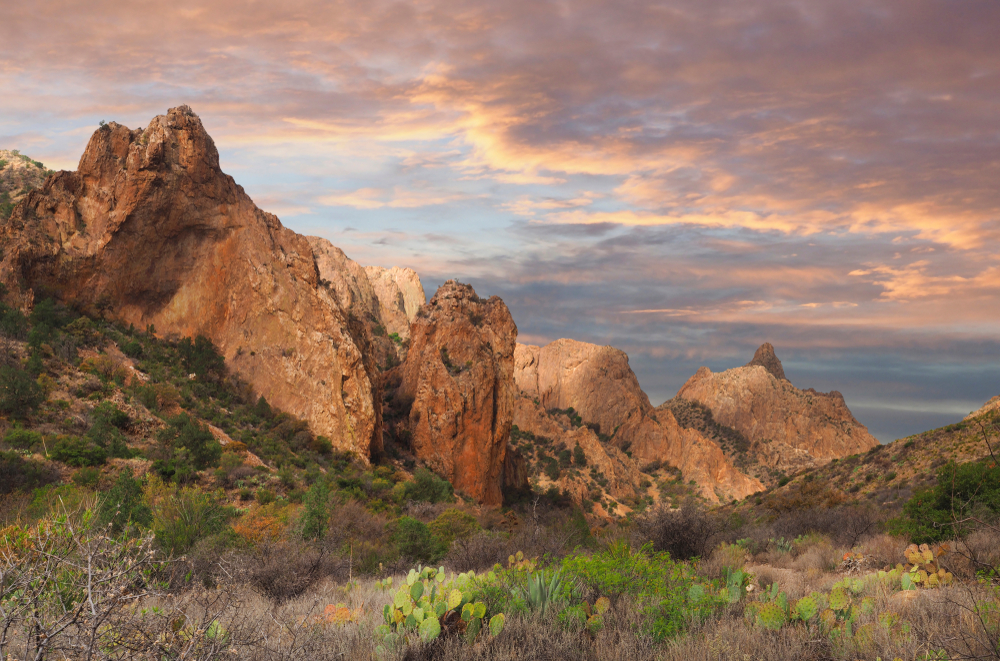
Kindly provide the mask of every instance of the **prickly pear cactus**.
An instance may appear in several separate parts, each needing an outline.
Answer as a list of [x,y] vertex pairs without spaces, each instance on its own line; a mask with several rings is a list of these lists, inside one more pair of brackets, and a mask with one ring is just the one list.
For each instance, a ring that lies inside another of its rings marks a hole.
[[814,598],[808,596],[802,598],[795,603],[795,614],[803,621],[807,622],[813,619],[819,612],[819,607]]
[[785,613],[776,603],[768,603],[762,605],[757,614],[758,622],[763,626],[772,630],[779,630],[785,624],[786,618]]
[[837,588],[831,591],[829,599],[829,608],[835,611],[843,611],[849,607],[851,603],[851,600],[846,591],[842,588]]
[[948,544],[942,544],[933,549],[926,544],[920,545],[912,544],[903,552],[907,561],[906,565],[896,565],[901,574],[900,583],[903,590],[915,590],[918,586],[933,588],[952,583],[953,575],[940,565],[939,559],[947,553],[949,549]]
[[[476,600],[478,592],[475,582],[476,576],[474,572],[454,575],[448,581],[443,566],[437,569],[420,567],[410,571],[403,583],[393,595],[392,602],[383,608],[384,624],[377,628],[376,633],[382,637],[383,649],[405,639],[410,634],[415,634],[427,642],[441,635],[443,621],[461,622],[467,638],[471,643],[482,629],[487,613],[486,604]],[[498,635],[504,624],[503,614],[496,614],[489,621],[488,629],[492,635]]]

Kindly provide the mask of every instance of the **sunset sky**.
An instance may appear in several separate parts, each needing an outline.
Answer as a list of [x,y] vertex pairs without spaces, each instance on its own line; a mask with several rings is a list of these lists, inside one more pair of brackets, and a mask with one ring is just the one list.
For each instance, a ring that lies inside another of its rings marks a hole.
[[223,168],[264,208],[298,232],[325,236],[360,263],[410,266],[419,271],[429,295],[448,277],[472,283],[480,295],[500,295],[512,310],[523,342],[540,343],[566,336],[624,349],[654,405],[672,396],[700,364],[719,370],[746,363],[761,342],[772,341],[794,385],[842,392],[856,417],[884,441],[955,421],[1000,391],[1000,2],[996,0],[820,0],[403,2],[294,0],[281,2],[73,2],[0,0],[0,148],[18,149],[52,168],[72,169],[100,119],[140,128],[173,105],[188,104],[198,113],[219,148]]

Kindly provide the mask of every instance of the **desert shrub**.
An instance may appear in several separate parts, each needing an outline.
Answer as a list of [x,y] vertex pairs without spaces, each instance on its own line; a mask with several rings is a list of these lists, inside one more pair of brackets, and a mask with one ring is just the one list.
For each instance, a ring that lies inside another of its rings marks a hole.
[[187,414],[181,414],[169,420],[167,426],[157,434],[161,446],[154,462],[154,469],[164,477],[180,482],[192,479],[196,472],[216,465],[222,454],[221,446],[206,426]]
[[223,357],[208,338],[198,335],[193,341],[189,338],[182,339],[177,346],[183,360],[185,368],[190,372],[195,373],[200,380],[208,377],[219,378],[225,376],[225,363]]
[[42,434],[36,431],[24,429],[21,425],[16,424],[4,434],[3,441],[5,444],[16,449],[29,450],[37,446],[42,445]]
[[441,542],[431,532],[430,528],[422,522],[409,516],[403,516],[395,522],[392,538],[403,556],[420,562],[431,563],[435,562],[443,556],[446,549]]
[[98,521],[103,525],[110,525],[113,534],[117,535],[134,526],[140,526],[147,528],[153,523],[152,512],[143,499],[143,481],[132,476],[130,470],[125,470],[120,473],[114,485],[99,501],[96,511]]
[[63,462],[68,465],[77,467],[96,466],[104,464],[107,458],[107,451],[86,437],[68,436],[61,436],[54,441],[49,450],[49,457],[54,460]]
[[478,571],[490,568],[499,563],[503,563],[515,550],[506,536],[492,531],[482,530],[468,537],[456,539],[442,561],[449,568],[457,572]]
[[183,553],[192,547],[197,541],[222,530],[230,519],[231,513],[215,495],[202,492],[195,488],[185,488],[160,498],[153,509],[152,527],[158,547],[167,553],[174,554]]
[[82,487],[93,488],[97,486],[101,476],[101,472],[98,468],[90,467],[84,467],[75,471],[71,478],[74,484]]
[[14,492],[35,489],[59,480],[59,473],[53,468],[35,460],[27,459],[15,452],[0,451],[0,494],[8,494]]
[[102,402],[95,407],[91,414],[95,422],[103,422],[120,429],[127,429],[130,423],[129,416],[118,408],[113,402]]
[[710,546],[710,541],[720,530],[719,524],[692,499],[688,499],[679,509],[657,508],[638,522],[637,531],[643,541],[651,541],[655,550],[668,552],[673,557],[679,559],[687,559],[698,556],[704,556]]
[[143,352],[143,348],[141,343],[137,339],[133,338],[121,344],[120,347],[121,351],[127,356],[136,359],[140,358]]
[[11,339],[22,340],[26,338],[28,331],[27,319],[19,310],[0,304],[0,334]]
[[587,465],[586,455],[581,446],[577,443],[573,451],[573,463],[578,466],[583,467]]
[[418,468],[414,473],[413,481],[404,483],[403,496],[405,500],[409,500],[436,503],[453,501],[453,488],[450,482],[439,477],[426,468]]
[[580,589],[582,598],[592,603],[600,597],[610,598],[612,609],[625,598],[638,599],[644,608],[648,619],[649,632],[658,640],[670,638],[684,630],[692,621],[710,615],[722,603],[708,595],[715,590],[702,588],[691,590],[695,585],[703,586],[704,582],[692,570],[690,564],[672,561],[668,553],[655,552],[650,544],[634,550],[627,544],[620,542],[612,544],[606,551],[589,556],[582,554],[569,555],[560,564],[565,582],[564,595],[567,600],[573,599],[573,589]]
[[936,542],[967,534],[973,527],[972,517],[989,520],[1000,514],[1000,467],[992,459],[961,464],[950,461],[938,470],[937,483],[934,487],[917,490],[904,507],[901,516],[892,522],[890,526],[892,532],[906,536],[916,543]]
[[323,538],[327,531],[329,516],[328,504],[329,500],[329,490],[325,483],[321,480],[314,483],[307,492],[303,502],[304,507],[299,524],[302,538],[308,540],[319,540]]
[[43,390],[32,376],[25,370],[17,366],[5,365],[0,365],[0,412],[15,419],[26,419],[32,411],[45,401],[46,396]]
[[468,513],[458,509],[453,508],[445,511],[428,525],[430,532],[443,544],[445,549],[449,548],[455,540],[467,538],[480,531],[481,527],[475,517]]
[[305,543],[285,540],[259,544],[244,561],[247,565],[247,573],[250,585],[262,595],[275,602],[282,603],[301,595],[323,575],[325,557],[322,549]]
[[104,419],[98,419],[86,433],[85,438],[105,451],[107,457],[131,458],[133,453],[128,446],[126,438],[119,429]]

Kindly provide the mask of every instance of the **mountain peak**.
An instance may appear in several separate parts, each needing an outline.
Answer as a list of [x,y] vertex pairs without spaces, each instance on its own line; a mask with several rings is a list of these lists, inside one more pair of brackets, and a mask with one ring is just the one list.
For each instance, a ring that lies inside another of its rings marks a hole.
[[753,358],[747,365],[748,367],[758,365],[763,367],[776,378],[787,381],[781,362],[776,355],[773,347],[770,343],[765,342],[757,349]]

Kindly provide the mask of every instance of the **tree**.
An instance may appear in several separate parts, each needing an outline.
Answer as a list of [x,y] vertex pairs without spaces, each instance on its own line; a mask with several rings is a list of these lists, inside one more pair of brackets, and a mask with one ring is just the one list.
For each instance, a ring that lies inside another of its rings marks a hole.
[[0,413],[19,419],[27,418],[31,411],[45,401],[46,397],[43,390],[33,378],[24,370],[19,367],[4,365],[0,367]]

